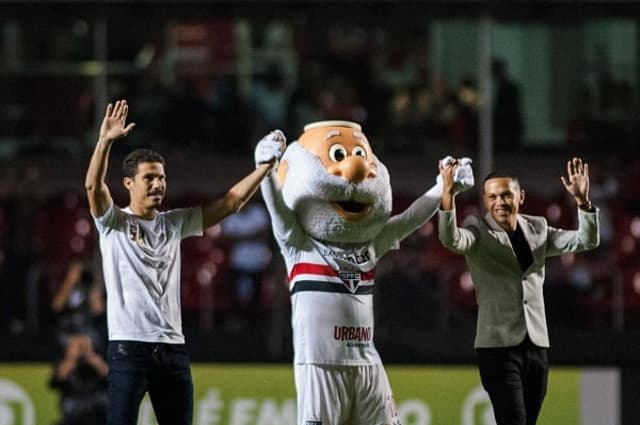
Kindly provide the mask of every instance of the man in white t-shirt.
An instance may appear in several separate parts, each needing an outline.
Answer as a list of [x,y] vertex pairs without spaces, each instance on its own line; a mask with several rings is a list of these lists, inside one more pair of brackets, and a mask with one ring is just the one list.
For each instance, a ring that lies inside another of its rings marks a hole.
[[124,182],[130,198],[128,208],[121,209],[114,204],[105,181],[109,153],[113,143],[131,132],[136,124],[126,122],[128,106],[125,100],[108,105],[99,136],[87,173],[85,182],[90,208],[99,233],[107,300],[109,383],[109,408],[108,421],[110,425],[137,424],[139,405],[147,390],[159,424],[179,425],[192,423],[193,409],[193,387],[188,356],[184,344],[181,321],[180,298],[180,243],[183,238],[202,234],[203,230],[217,223],[230,214],[239,211],[255,192],[281,154],[283,146],[273,138],[267,137],[260,141],[256,169],[232,187],[224,196],[205,205],[163,212],[158,210],[165,195],[166,179],[163,156],[149,149],[138,149],[130,153],[123,162]]

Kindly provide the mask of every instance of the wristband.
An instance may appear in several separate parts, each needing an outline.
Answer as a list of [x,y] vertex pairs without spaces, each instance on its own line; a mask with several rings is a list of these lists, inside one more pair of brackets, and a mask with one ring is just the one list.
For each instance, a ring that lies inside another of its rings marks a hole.
[[588,201],[584,203],[578,205],[578,208],[582,209],[583,211],[592,212],[593,210],[592,204],[591,201]]

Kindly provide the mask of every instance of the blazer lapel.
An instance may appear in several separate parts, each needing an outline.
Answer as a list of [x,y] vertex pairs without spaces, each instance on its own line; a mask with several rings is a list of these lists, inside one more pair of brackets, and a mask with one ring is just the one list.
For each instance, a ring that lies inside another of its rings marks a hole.
[[488,227],[490,234],[502,245],[508,247],[513,251],[510,240],[505,230],[498,224],[495,221],[489,213],[487,213],[484,218],[484,220]]
[[529,269],[537,263],[536,252],[532,246],[532,242],[535,246],[538,236],[531,222],[521,215],[519,213],[518,218],[518,222],[523,232],[526,241],[531,251],[533,260],[532,264],[529,267]]
[[[504,248],[510,255],[513,261],[514,266],[520,267],[514,250],[508,235],[506,231],[496,222],[488,212],[483,219],[487,225],[489,234],[494,237],[498,244]],[[526,239],[529,241],[530,232],[528,228],[528,224],[518,214],[518,222],[522,229]]]

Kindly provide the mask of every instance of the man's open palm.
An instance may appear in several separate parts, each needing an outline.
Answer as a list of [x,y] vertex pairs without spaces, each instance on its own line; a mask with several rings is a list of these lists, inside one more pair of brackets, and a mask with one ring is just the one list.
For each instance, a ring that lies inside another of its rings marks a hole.
[[128,105],[126,100],[118,100],[114,105],[109,102],[100,130],[100,139],[103,140],[113,141],[128,135],[135,126],[135,123],[126,124],[126,120],[128,112]]
[[583,162],[581,158],[574,158],[567,162],[567,177],[561,177],[562,182],[568,193],[575,197],[581,198],[585,198],[589,191],[589,165]]

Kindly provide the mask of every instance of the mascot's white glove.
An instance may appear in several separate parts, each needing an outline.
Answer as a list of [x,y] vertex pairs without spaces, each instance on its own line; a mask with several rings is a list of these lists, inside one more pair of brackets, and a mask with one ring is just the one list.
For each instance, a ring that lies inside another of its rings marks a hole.
[[286,142],[286,138],[283,132],[279,130],[274,130],[262,138],[257,144],[254,153],[254,158],[256,166],[266,163],[270,163],[279,160],[283,153]]
[[472,166],[471,167],[472,161],[469,157],[463,157],[458,160],[458,166],[455,170],[453,179],[455,183],[454,187],[456,190],[456,192],[460,192],[465,191],[469,189],[474,186],[475,182]]
[[[466,156],[458,160],[458,165],[454,172],[453,180],[455,193],[459,193],[469,189],[474,186],[475,183],[472,166],[471,168],[472,160]],[[443,166],[446,166],[456,161],[452,156],[447,156],[440,161]],[[437,184],[442,184],[442,179],[440,175],[437,176]]]

